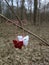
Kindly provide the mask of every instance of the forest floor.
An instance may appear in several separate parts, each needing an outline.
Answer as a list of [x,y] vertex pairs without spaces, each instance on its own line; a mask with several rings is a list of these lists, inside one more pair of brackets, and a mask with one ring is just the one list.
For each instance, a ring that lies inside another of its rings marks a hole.
[[[29,43],[27,47],[23,47],[21,50],[19,49],[14,48],[13,44],[11,43],[13,43],[12,40],[16,38],[17,35],[21,35],[22,34],[22,30],[19,28],[18,28],[12,24],[10,23],[3,22],[1,23],[0,24],[0,65],[49,65],[49,46],[43,45],[44,43],[32,35],[31,35],[28,33],[24,31],[24,35],[29,35],[30,37]],[[37,24],[37,26],[34,26],[30,24],[25,25],[24,27],[26,28],[35,34],[36,34],[42,38],[49,44],[49,24],[42,23],[44,24],[40,25],[40,28]]]

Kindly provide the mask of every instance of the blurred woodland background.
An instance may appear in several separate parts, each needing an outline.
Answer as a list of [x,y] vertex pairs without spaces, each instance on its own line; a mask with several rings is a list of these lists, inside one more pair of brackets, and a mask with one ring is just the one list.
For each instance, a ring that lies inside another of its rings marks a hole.
[[[49,65],[49,0],[0,0],[0,65]],[[29,35],[29,43],[27,47],[22,47],[22,48],[21,50],[14,47],[12,40],[16,38],[18,35],[21,35],[24,34],[24,36],[27,35]],[[24,30],[24,28],[27,29],[27,33],[26,31],[22,30],[23,27]],[[21,25],[22,28],[18,27]],[[28,32],[29,30],[30,32],[29,34]],[[18,24],[19,26],[17,26]]]
[[[45,0],[7,0],[7,1],[12,9],[19,18],[23,21],[27,21],[31,23],[32,24],[41,24],[43,22],[48,22],[49,20],[49,2],[48,2]],[[10,9],[5,0],[0,0],[0,13],[9,18],[12,19],[16,20],[16,18],[14,14],[13,15]],[[43,3],[42,4],[42,2],[43,2]]]

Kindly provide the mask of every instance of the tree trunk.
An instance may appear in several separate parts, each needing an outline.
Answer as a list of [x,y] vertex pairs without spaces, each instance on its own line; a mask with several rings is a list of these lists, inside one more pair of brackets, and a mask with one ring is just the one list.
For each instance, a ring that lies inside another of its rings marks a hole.
[[[13,0],[11,0],[11,5],[13,10]],[[12,20],[14,17],[14,15],[12,13],[11,16]]]
[[0,13],[2,13],[1,2],[1,0],[0,1]]
[[24,18],[24,4],[25,0],[21,0],[21,4],[22,2],[21,7],[21,20],[25,19]]
[[34,0],[34,25],[36,25],[36,21],[37,11],[37,0]]

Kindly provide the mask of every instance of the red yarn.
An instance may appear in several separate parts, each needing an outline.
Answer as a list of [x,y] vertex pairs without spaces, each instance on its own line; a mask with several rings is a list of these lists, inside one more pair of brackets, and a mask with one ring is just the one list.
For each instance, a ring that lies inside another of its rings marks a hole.
[[21,49],[23,45],[23,41],[21,41],[13,40],[14,47],[17,48]]

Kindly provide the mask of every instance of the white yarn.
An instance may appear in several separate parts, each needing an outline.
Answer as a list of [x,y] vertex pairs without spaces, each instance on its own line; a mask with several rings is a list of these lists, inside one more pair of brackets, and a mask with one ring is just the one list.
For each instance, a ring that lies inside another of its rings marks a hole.
[[28,44],[29,40],[29,36],[28,35],[24,37],[23,39],[23,43],[26,47]]
[[23,41],[23,36],[17,36],[17,38],[19,41]]
[[17,36],[17,38],[19,41],[23,41],[24,46],[27,46],[29,41],[29,36],[28,35],[24,37],[22,36]]

